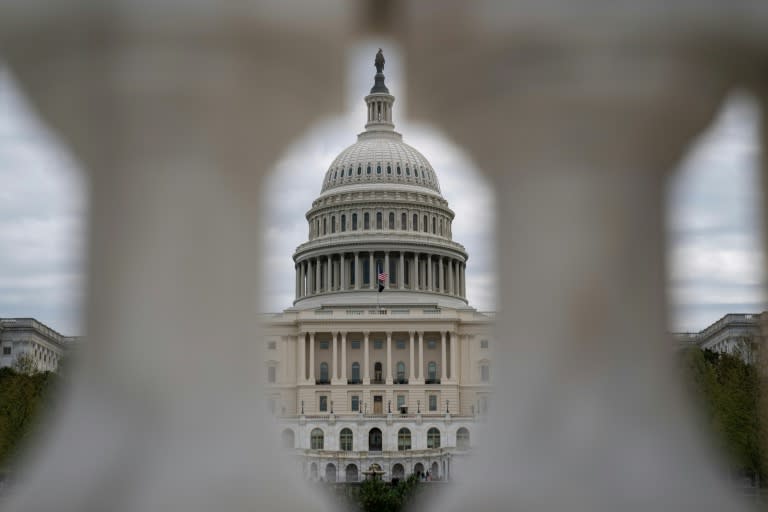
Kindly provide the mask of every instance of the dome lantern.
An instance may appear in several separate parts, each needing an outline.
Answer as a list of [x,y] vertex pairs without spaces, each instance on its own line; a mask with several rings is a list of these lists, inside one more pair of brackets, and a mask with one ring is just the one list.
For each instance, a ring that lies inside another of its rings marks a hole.
[[375,82],[369,94],[365,99],[367,106],[367,122],[365,126],[366,131],[394,131],[394,125],[392,119],[392,106],[395,100],[394,96],[390,95],[388,89],[385,84],[385,76],[383,72],[385,62],[381,48],[375,57],[375,65],[377,72],[374,78]]

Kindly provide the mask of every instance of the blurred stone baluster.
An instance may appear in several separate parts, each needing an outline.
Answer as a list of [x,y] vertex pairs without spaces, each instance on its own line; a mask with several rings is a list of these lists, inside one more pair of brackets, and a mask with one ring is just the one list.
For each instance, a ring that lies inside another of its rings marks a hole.
[[746,60],[739,51],[738,30],[724,22],[762,12],[756,3],[744,2],[711,4],[703,14],[689,1],[671,8],[662,2],[610,5],[599,2],[428,2],[411,3],[401,33],[408,62],[409,109],[414,116],[436,122],[458,144],[464,146],[493,182],[498,195],[499,305],[494,368],[496,390],[480,448],[468,473],[461,474],[434,510],[663,510],[712,511],[744,509],[727,482],[711,443],[703,436],[685,394],[667,324],[663,203],[665,179],[694,137],[707,126]]
[[0,6],[0,47],[7,62],[40,114],[81,159],[91,176],[89,296],[87,326],[88,344],[83,349],[70,388],[37,451],[31,455],[14,494],[2,508],[9,511],[110,511],[316,510],[325,508],[280,457],[277,439],[262,393],[261,337],[254,322],[260,286],[260,184],[282,150],[313,121],[340,109],[347,13],[344,2],[90,2],[74,2],[69,6],[34,1]]

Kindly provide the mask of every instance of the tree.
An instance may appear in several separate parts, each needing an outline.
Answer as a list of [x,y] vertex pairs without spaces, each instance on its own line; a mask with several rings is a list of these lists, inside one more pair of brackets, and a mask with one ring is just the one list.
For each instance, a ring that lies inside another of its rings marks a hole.
[[39,372],[31,374],[19,372],[12,368],[0,368],[0,470],[7,469],[12,461],[39,424],[41,415],[51,409],[52,405],[50,400],[52,388],[57,380],[57,376],[49,372]]
[[[694,392],[698,397],[709,425],[720,440],[724,450],[731,462],[733,470],[753,477],[758,481],[765,482],[766,468],[764,461],[766,450],[762,419],[760,415],[762,375],[751,352],[748,359],[739,351],[733,354],[719,353],[696,348],[689,351],[687,355],[687,361],[693,384]],[[749,345],[748,350],[755,349]]]

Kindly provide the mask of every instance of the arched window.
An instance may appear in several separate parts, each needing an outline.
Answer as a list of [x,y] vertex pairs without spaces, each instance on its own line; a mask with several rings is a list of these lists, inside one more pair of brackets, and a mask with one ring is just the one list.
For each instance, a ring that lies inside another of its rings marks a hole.
[[418,177],[419,175],[418,170],[419,169],[415,167],[414,170],[415,177]]
[[311,449],[318,450],[323,450],[324,446],[324,435],[322,429],[316,428],[311,431]]
[[432,361],[431,360],[428,364],[428,379],[434,382],[437,378],[437,367],[436,362]]
[[351,371],[352,369],[351,375],[351,379],[353,383],[359,383],[360,381],[360,364],[357,362],[353,362],[352,364]]
[[470,435],[469,430],[463,427],[458,429],[456,436],[456,447],[460,450],[465,450],[469,449],[470,445]]
[[406,230],[407,228],[407,214],[403,212],[402,214],[401,212],[401,230]]
[[340,433],[340,441],[339,445],[341,451],[352,451],[353,447],[353,435],[352,431],[348,428],[343,428]]
[[488,364],[487,363],[485,364],[481,364],[480,368],[481,372],[481,381],[484,382],[489,382],[490,380],[490,368]]
[[369,230],[370,228],[370,216],[368,212],[365,212],[364,215],[364,230]]
[[326,482],[336,482],[337,478],[337,473],[336,466],[332,463],[328,463],[326,467],[325,474],[325,478]]
[[395,216],[394,212],[390,212],[389,215],[389,228],[390,230],[394,230],[395,228]]
[[346,215],[342,214],[340,219],[341,221],[341,231],[344,232],[346,231]]
[[396,168],[396,171],[397,175],[401,175],[401,168],[399,164],[398,164]]
[[357,226],[358,222],[357,221],[357,215],[358,214],[354,213],[352,215],[352,230],[355,231],[358,229]]
[[376,229],[381,230],[382,228],[382,214],[381,212],[377,212],[376,215]]
[[324,217],[323,220],[322,224],[323,226],[323,235],[326,235],[327,231],[327,218]]
[[352,169],[351,167],[348,171],[348,177],[351,177],[352,173]]
[[387,165],[387,174],[390,175],[392,174],[391,166],[389,165]]
[[398,432],[398,451],[403,451],[411,449],[411,433],[408,428],[402,427]]
[[[357,171],[357,175],[360,176],[362,172],[362,170],[360,166],[358,166]],[[351,166],[350,168],[350,172],[352,170]]]
[[439,233],[442,237],[443,235],[443,220],[444,219],[440,218],[439,225]]
[[418,215],[414,213],[413,215],[412,230],[414,231],[418,231]]
[[404,383],[405,381],[405,372],[406,370],[405,363],[401,361],[397,363],[396,367],[397,377],[398,382]]
[[336,180],[337,178],[338,172],[336,169],[333,174],[333,180]]
[[440,432],[437,428],[433,427],[428,430],[427,435],[427,448],[435,449],[440,447]]
[[358,467],[354,464],[348,464],[345,471],[346,475],[346,482],[358,482]]
[[369,164],[367,167],[367,174],[370,175],[371,173],[371,167]]
[[335,216],[331,216],[331,233],[335,233],[336,231],[336,220]]
[[328,374],[328,365],[325,361],[320,364],[320,381],[324,383],[329,381]]
[[382,378],[383,373],[382,368],[382,363],[380,362],[376,362],[374,366],[374,380],[380,383],[383,379]]
[[370,451],[382,451],[382,433],[380,429],[376,428],[372,428],[369,432],[368,447]]
[[429,227],[428,216],[426,215],[424,215],[423,220],[423,232],[428,232]]
[[432,233],[435,234],[437,233],[436,224],[436,218],[434,217],[432,217]]
[[377,165],[376,171],[378,176],[379,175],[380,175],[382,171],[380,165]]
[[410,176],[410,170],[408,166],[406,166],[406,176]]

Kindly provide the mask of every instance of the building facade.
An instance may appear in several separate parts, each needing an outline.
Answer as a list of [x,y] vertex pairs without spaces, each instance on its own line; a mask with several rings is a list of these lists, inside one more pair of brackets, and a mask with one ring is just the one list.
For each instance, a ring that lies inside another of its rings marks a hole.
[[699,332],[675,333],[674,336],[680,348],[696,346],[704,350],[709,350],[719,353],[726,353],[739,356],[747,362],[754,362],[755,350],[764,345],[765,333],[766,312],[761,313],[745,313],[739,314],[733,313],[727,314]]
[[38,371],[57,371],[61,359],[67,350],[78,338],[65,336],[35,319],[31,318],[1,318],[0,323],[0,367],[14,367],[20,360],[27,359],[32,366],[31,370]]
[[269,406],[281,423],[283,443],[294,450],[305,477],[313,480],[356,481],[375,463],[388,479],[429,472],[432,479],[446,479],[476,441],[473,433],[476,420],[486,412],[491,391],[492,315],[476,311],[467,303],[465,273],[468,255],[463,245],[453,240],[451,226],[455,215],[442,195],[436,172],[422,154],[402,141],[402,136],[393,129],[393,97],[385,84],[383,56],[377,55],[375,84],[366,98],[367,122],[356,143],[341,152],[326,172],[320,193],[307,213],[308,239],[295,250],[295,300],[292,307],[265,320],[267,332],[264,347]]

